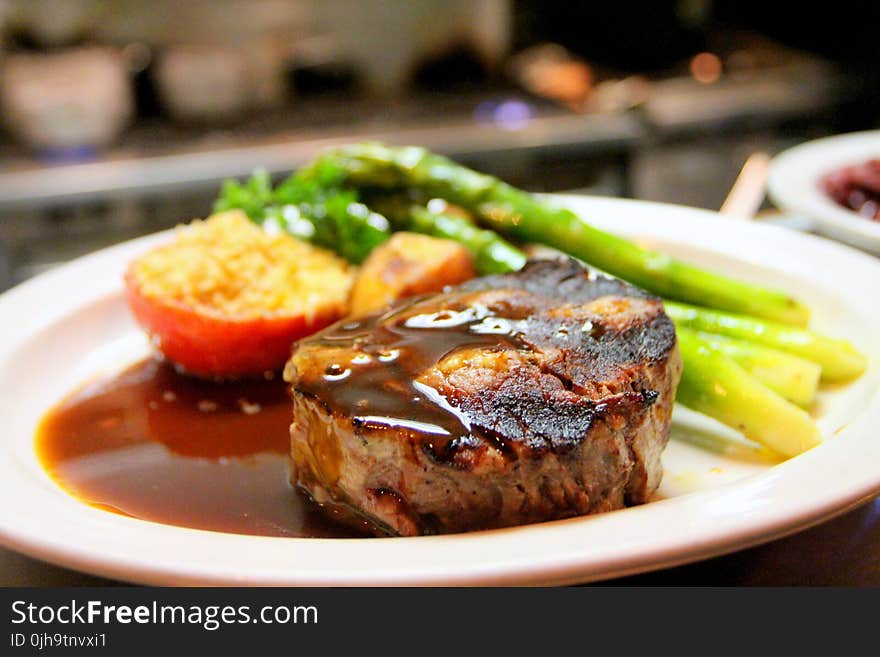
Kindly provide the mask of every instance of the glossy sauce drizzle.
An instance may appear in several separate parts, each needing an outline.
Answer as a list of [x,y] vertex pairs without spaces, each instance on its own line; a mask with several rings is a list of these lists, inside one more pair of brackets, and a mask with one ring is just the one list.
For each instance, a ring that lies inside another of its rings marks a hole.
[[281,378],[220,384],[185,377],[159,361],[150,358],[118,374],[90,383],[72,394],[44,417],[37,435],[37,451],[45,469],[64,489],[91,505],[134,517],[173,525],[235,533],[270,536],[345,537],[358,534],[327,519],[290,486],[288,458],[291,404]]
[[[474,348],[486,351],[507,349],[530,350],[520,335],[523,320],[513,308],[491,308],[473,301],[473,295],[466,295],[447,295],[439,307],[432,298],[427,301],[414,300],[385,315],[376,315],[348,322],[341,322],[299,342],[305,366],[296,376],[295,387],[298,392],[316,398],[338,414],[354,418],[354,422],[364,428],[404,428],[416,437],[437,462],[447,461],[453,456],[457,442],[471,434],[467,417],[435,390],[418,380],[420,375],[457,351]],[[315,351],[317,362],[327,362],[323,369],[312,368],[308,354]]]

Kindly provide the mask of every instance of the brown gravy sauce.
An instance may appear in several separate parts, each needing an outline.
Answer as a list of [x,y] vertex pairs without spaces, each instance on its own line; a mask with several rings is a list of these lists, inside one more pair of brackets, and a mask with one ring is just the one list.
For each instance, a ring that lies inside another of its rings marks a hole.
[[159,360],[147,359],[113,375],[82,386],[45,415],[36,436],[37,454],[49,475],[70,494],[91,505],[128,516],[173,525],[241,534],[289,537],[351,537],[360,535],[326,517],[289,484],[289,427],[292,407],[282,379],[215,383],[184,376]]

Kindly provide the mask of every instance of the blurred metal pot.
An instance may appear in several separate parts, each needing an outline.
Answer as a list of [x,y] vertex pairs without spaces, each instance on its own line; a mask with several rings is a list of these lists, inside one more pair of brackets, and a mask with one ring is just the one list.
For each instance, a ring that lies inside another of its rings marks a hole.
[[124,58],[117,50],[108,48],[80,48],[52,54],[12,54],[4,60],[0,69],[0,106],[5,121],[12,133],[35,149],[46,150],[85,147],[104,147],[110,145],[128,124],[133,113],[133,95]]
[[183,45],[170,48],[159,58],[156,72],[158,88],[162,103],[175,117],[185,119],[223,118],[241,113],[249,104],[249,84],[245,59],[239,50],[222,46],[206,45]]

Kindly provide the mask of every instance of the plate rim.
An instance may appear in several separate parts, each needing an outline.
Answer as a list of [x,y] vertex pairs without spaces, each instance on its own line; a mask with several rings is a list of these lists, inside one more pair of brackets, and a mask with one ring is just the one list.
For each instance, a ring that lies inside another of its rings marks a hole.
[[818,229],[832,237],[843,240],[852,245],[875,252],[880,251],[880,222],[869,220],[839,205],[822,192],[818,185],[821,176],[848,164],[857,164],[867,157],[880,157],[880,129],[837,134],[801,143],[782,151],[771,159],[766,185],[768,195],[773,204],[785,212],[803,216],[816,222]]
[[[781,514],[777,508],[750,522],[729,527],[725,533],[696,531],[683,549],[680,540],[665,539],[646,547],[624,531],[620,536],[630,541],[616,554],[590,561],[581,544],[572,549],[570,541],[592,537],[598,524],[603,531],[614,531],[658,514],[654,509],[691,512],[689,502],[724,501],[729,494],[760,500],[761,487],[769,483],[791,485],[790,480],[829,450],[840,460],[840,450],[824,445],[761,473],[715,488],[611,513],[506,529],[449,536],[379,539],[282,539],[234,535],[177,527],[116,516],[84,505],[57,487],[52,502],[64,498],[77,507],[89,531],[112,530],[122,524],[130,536],[191,541],[193,549],[208,546],[220,536],[238,550],[264,552],[278,558],[278,548],[263,550],[271,542],[283,541],[285,547],[305,541],[337,560],[340,546],[355,540],[374,561],[376,550],[398,554],[416,544],[423,553],[442,556],[451,550],[511,549],[498,563],[466,567],[453,574],[447,569],[412,571],[395,567],[341,576],[317,569],[293,574],[267,571],[254,564],[237,576],[211,571],[217,565],[209,560],[200,563],[191,549],[183,562],[171,563],[167,557],[136,565],[114,538],[98,548],[67,543],[62,536],[47,538],[32,521],[24,527],[9,512],[9,495],[0,507],[0,543],[10,548],[56,564],[125,581],[153,584],[322,586],[327,585],[484,585],[534,583],[553,584],[595,581],[682,564],[742,549],[805,529],[859,504],[880,492],[880,472],[862,477],[845,491],[816,504],[795,504],[795,513]],[[736,229],[713,212],[683,206],[622,199],[559,195],[559,201],[583,207],[640,208],[642,213],[656,208],[697,219],[721,221],[722,231],[731,230],[785,239],[808,251],[820,250],[849,261],[854,268],[869,267],[880,271],[880,263],[866,254],[814,236],[794,233],[780,227],[736,222]],[[133,240],[90,254],[26,282],[0,296],[0,314],[11,304],[10,300],[35,294],[55,280],[72,279],[78,270],[92,268],[163,238],[167,231]],[[880,397],[875,390],[867,407],[842,433],[868,432],[871,426],[880,426]],[[521,541],[556,541],[567,549],[555,552],[550,562],[545,558],[526,559],[515,550]],[[119,282],[102,281],[93,296],[112,292]],[[870,452],[880,458],[880,444],[867,443]],[[8,354],[0,347],[0,378]]]

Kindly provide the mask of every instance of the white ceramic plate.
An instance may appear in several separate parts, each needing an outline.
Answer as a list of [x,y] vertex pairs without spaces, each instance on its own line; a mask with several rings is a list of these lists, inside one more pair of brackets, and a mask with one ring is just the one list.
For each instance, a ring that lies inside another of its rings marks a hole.
[[880,158],[880,130],[874,130],[840,135],[808,142],[787,150],[775,157],[771,162],[767,183],[768,193],[774,204],[784,212],[805,217],[813,220],[818,230],[824,234],[871,252],[880,253],[880,222],[872,221],[838,204],[826,195],[819,185],[820,178],[843,166],[859,164],[873,158]]
[[747,449],[734,449],[726,455],[695,446],[701,430],[719,428],[695,414],[677,413],[675,436],[664,456],[666,471],[660,500],[640,507],[595,516],[501,530],[440,537],[368,539],[297,539],[242,536],[168,526],[124,517],[89,507],[65,493],[40,468],[33,447],[35,425],[46,410],[86,377],[108,368],[119,368],[143,356],[148,345],[129,317],[121,295],[120,275],[126,262],[163,237],[151,236],[102,251],[36,278],[0,297],[0,418],[0,538],[5,546],[69,567],[124,580],[160,584],[299,585],[556,584],[596,580],[670,566],[738,549],[797,531],[843,511],[880,492],[880,368],[880,305],[875,303],[880,261],[829,241],[775,227],[725,220],[713,213],[674,206],[616,200],[571,197],[565,200],[592,222],[738,277],[783,287],[813,306],[815,328],[851,339],[871,357],[870,371],[854,383],[823,392],[817,413],[827,443],[777,466],[752,457]]

